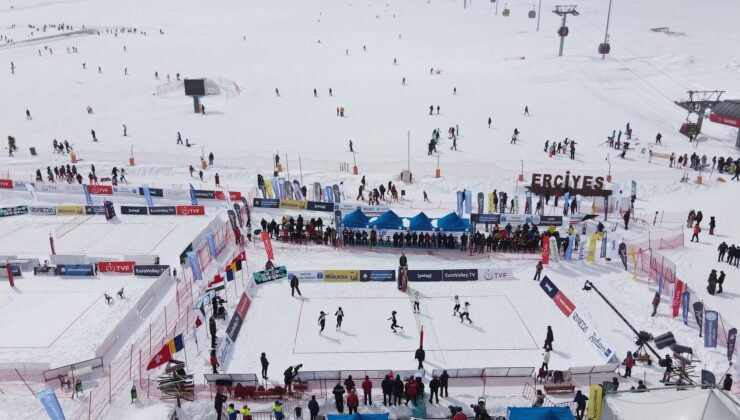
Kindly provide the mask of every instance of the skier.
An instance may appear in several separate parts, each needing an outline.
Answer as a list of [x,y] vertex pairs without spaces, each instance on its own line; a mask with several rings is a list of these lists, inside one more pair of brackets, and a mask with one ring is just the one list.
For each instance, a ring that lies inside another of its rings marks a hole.
[[26,111],[26,116],[27,120],[32,120],[31,114],[29,110],[27,108]]
[[528,106],[525,105],[524,116],[528,116],[530,115],[529,112]]
[[437,109],[437,115],[439,115],[440,111],[440,107],[438,104],[436,111]]
[[333,92],[332,88],[329,88],[329,96],[333,96]]
[[317,90],[315,87],[313,90],[313,96],[316,97],[317,97]]
[[454,303],[453,312],[453,316],[457,316],[459,314],[460,306],[459,296],[457,295],[455,295],[453,299],[455,304]]
[[349,146],[350,152],[354,152],[353,147],[353,143],[351,139],[349,141]]
[[199,170],[198,173],[200,181],[203,181],[203,171],[201,170]]
[[662,135],[661,133],[657,133],[656,138],[656,139],[655,143],[658,144],[663,144],[661,143]]
[[420,313],[420,307],[419,303],[420,295],[417,289],[414,293],[413,308],[413,312],[416,313]]
[[578,390],[574,398],[573,402],[575,402],[577,406],[576,409],[576,416],[578,420],[582,420],[583,418],[586,407],[586,402],[590,399],[582,394],[581,390]]
[[469,311],[470,303],[466,301],[463,306],[462,313],[461,311],[459,315],[460,317],[460,323],[463,323],[463,319],[467,319],[470,325],[473,323],[469,316]]
[[[299,288],[299,279],[294,274],[290,274],[290,278],[291,296],[295,296],[294,295],[296,291],[301,297],[302,295]],[[263,219],[265,225],[266,227],[266,221]],[[265,230],[264,227],[263,230]]]
[[277,97],[280,97],[279,89],[276,86],[275,91],[275,93]]
[[516,144],[516,143],[518,136],[519,132],[518,129],[515,128],[514,132],[512,136],[510,144]]
[[549,350],[552,351],[552,342],[554,341],[554,337],[553,332],[551,326],[548,326],[547,329],[546,337],[544,347],[545,350]]
[[342,323],[344,315],[343,311],[341,307],[340,306],[336,312],[335,311],[336,321],[336,325],[335,329],[338,331],[342,330],[341,329]]
[[403,331],[403,327],[399,325],[398,325],[396,317],[397,312],[396,311],[392,311],[392,316],[387,319],[392,321],[391,327],[390,327],[394,333],[397,333],[396,329],[399,328]]
[[266,357],[266,353],[262,352],[261,354],[260,361],[262,370],[261,371],[262,378],[267,381],[268,377],[267,374],[268,370],[269,362],[267,358]]
[[433,115],[433,111],[434,109],[433,105],[430,105],[429,110],[429,115]]
[[653,311],[651,316],[655,316],[661,299],[659,292],[656,291],[656,292],[652,301]]
[[320,311],[320,314],[318,319],[318,323],[320,327],[320,334],[324,334],[323,333],[325,326],[326,319],[326,314],[324,311]]
[[404,85],[406,85],[406,79],[404,76],[402,79],[402,85],[406,86]]
[[543,269],[543,266],[542,261],[538,261],[537,265],[536,266],[536,272],[534,276],[533,280],[538,281],[540,280],[541,273]]
[[343,413],[344,409],[344,396],[345,390],[339,381],[335,387],[334,387],[332,392],[335,398],[335,402],[336,408],[339,413]]
[[177,135],[177,140],[176,144],[183,144],[182,137],[181,139],[181,134],[178,130]]

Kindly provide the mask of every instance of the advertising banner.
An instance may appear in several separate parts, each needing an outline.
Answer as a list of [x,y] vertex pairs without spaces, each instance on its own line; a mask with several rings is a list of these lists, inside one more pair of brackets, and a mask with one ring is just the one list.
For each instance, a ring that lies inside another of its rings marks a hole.
[[274,258],[273,251],[271,243],[271,239],[268,233],[262,230],[261,234],[261,238],[262,238],[265,249],[266,255],[269,260],[273,260]]
[[280,200],[276,199],[258,198],[254,198],[253,201],[253,207],[260,208],[279,208],[279,206]]
[[486,269],[479,269],[479,280],[514,280],[513,269],[509,268],[499,269],[490,268]]
[[35,206],[28,206],[29,215],[30,214],[34,215],[47,216],[56,215],[56,208],[52,206],[37,206],[33,205]]
[[98,195],[112,195],[113,193],[113,187],[109,185],[87,185],[87,190],[89,194]]
[[85,214],[88,215],[101,215],[105,214],[105,210],[104,206],[100,205],[88,205],[86,206],[85,207]]
[[735,346],[737,337],[737,330],[736,328],[732,328],[728,331],[727,342],[727,357],[729,362],[732,362],[732,358],[734,351]]
[[704,311],[704,347],[710,347],[715,348],[717,344],[718,325],[719,315],[717,311]]
[[156,197],[160,198],[164,197],[164,190],[159,188],[151,188],[147,185],[145,185],[139,188],[139,195],[143,195],[146,196],[147,194],[145,191],[145,189],[149,191],[148,193],[150,197]]
[[51,266],[45,267],[39,266],[41,267],[34,267],[34,275],[49,276],[55,276],[57,275],[57,271],[55,266]]
[[8,179],[0,179],[0,189],[12,189],[14,188],[13,181]]
[[[18,277],[22,276],[22,272],[21,267],[19,264],[15,264],[11,263],[10,266],[10,270],[12,274],[14,277]],[[0,277],[8,277],[7,263],[2,263],[4,264],[0,264]]]
[[101,273],[118,273],[133,274],[135,262],[131,261],[131,262],[98,262],[98,271]]
[[86,200],[86,204],[89,206],[91,206],[93,205],[93,201],[86,184],[83,184],[82,186],[84,195],[85,195]]
[[56,211],[58,215],[85,215],[85,207],[77,205],[56,205]]
[[360,280],[360,270],[324,270],[324,282],[354,282]]
[[300,281],[323,281],[324,276],[323,271],[301,271],[297,272],[290,272],[288,276],[295,276]]
[[134,265],[134,276],[155,277],[159,277],[163,273],[169,271],[170,265]]
[[193,275],[195,280],[202,280],[202,272],[199,261],[197,255],[194,251],[187,251],[187,259],[190,264]]
[[218,253],[214,238],[214,236],[213,232],[209,230],[210,231],[206,231],[204,236],[211,255],[211,256],[216,257]]
[[128,215],[147,215],[148,213],[148,208],[144,206],[122,206],[120,207],[121,211],[121,214]]
[[[194,195],[196,198],[205,199],[214,199],[216,198],[215,193],[215,191],[209,190],[200,190],[194,189],[191,191],[194,191]],[[191,192],[191,196],[193,195]]]
[[150,206],[148,210],[150,215],[176,215],[176,207],[174,206],[162,206],[152,207]]
[[558,294],[559,290],[551,280],[550,280],[548,276],[544,276],[540,282],[540,286],[547,295],[552,299]]
[[234,343],[227,334],[220,342],[216,351],[216,357],[218,362],[220,366],[228,366],[228,359],[233,347]]
[[703,328],[703,303],[701,302],[694,302],[692,306],[693,306],[693,309],[695,317],[696,322],[699,328],[700,333],[700,337],[701,337]]
[[555,226],[559,226],[563,225],[563,216],[552,216],[536,215],[532,217],[532,223],[541,226],[548,226],[552,225]]
[[442,275],[442,281],[473,281],[478,280],[478,269],[444,269]]
[[489,214],[471,214],[470,219],[472,223],[478,223],[483,224],[487,223],[490,224],[495,224],[500,223],[500,214],[493,214],[487,213]]
[[549,263],[550,249],[550,239],[549,235],[543,235],[542,239],[541,260],[543,265],[547,265]]
[[94,268],[94,264],[63,264],[61,265],[57,265],[57,275],[62,276],[95,276]]
[[553,300],[556,305],[561,311],[566,316],[570,316],[575,309],[575,305],[566,297],[562,291],[560,291],[554,296]]
[[685,325],[688,325],[689,301],[690,301],[690,292],[688,291],[684,291],[681,295],[682,320]]
[[525,214],[517,215],[519,214],[500,214],[500,224],[505,224],[520,225],[525,223],[530,224],[532,223],[532,216]]
[[28,207],[26,206],[17,206],[13,207],[10,207],[0,208],[0,217],[4,217],[20,215],[27,214],[28,212]]
[[238,316],[235,312],[232,316],[226,330],[226,334],[232,341],[236,341],[241,328],[243,323],[243,319]]
[[290,199],[282,199],[279,203],[279,208],[284,209],[302,210],[306,210],[307,206],[305,201],[296,200]]
[[176,206],[176,215],[186,216],[205,215],[205,211],[204,206],[198,205],[189,205],[185,206]]
[[591,384],[589,388],[589,397],[587,414],[589,419],[601,419],[603,396],[603,389],[601,384]]
[[198,202],[196,192],[192,184],[189,184],[189,192],[191,200],[191,205],[198,205]]
[[278,280],[287,277],[287,270],[285,266],[278,267],[253,273],[253,277],[256,284],[261,284],[272,281]]
[[149,207],[153,207],[153,201],[151,191],[148,185],[144,185],[140,190],[142,195],[144,195],[146,202],[147,206]]
[[396,274],[395,270],[360,270],[360,281],[396,281]]
[[443,277],[442,274],[442,270],[407,270],[408,282],[419,281],[441,281]]
[[66,420],[62,409],[53,389],[51,388],[45,388],[37,393],[36,396],[37,398],[44,408],[50,420]]
[[239,316],[242,320],[246,319],[246,315],[251,303],[246,293],[243,293],[241,296],[239,301],[235,310],[235,314]]
[[[240,192],[236,191],[229,191],[229,200],[235,201],[239,201],[242,197]],[[225,200],[226,198],[226,194],[222,191],[219,190],[215,191],[215,198],[218,200]]]
[[306,205],[306,209],[310,211],[334,212],[334,203],[324,202],[308,201]]
[[683,282],[678,279],[674,285],[673,297],[672,308],[672,317],[676,318],[679,314],[679,312],[681,301],[681,294],[683,290]]

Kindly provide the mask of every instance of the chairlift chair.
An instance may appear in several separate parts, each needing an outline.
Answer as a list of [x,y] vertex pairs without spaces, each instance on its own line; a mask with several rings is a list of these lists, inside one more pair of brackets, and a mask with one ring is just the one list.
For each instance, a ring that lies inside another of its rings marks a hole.
[[567,26],[563,26],[558,29],[558,32],[557,32],[560,37],[567,37],[569,33],[569,30]]

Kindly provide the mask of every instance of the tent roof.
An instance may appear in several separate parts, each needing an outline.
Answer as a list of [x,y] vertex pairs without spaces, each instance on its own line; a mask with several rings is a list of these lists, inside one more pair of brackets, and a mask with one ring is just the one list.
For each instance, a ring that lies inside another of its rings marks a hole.
[[681,391],[669,389],[638,393],[634,392],[622,392],[606,395],[602,416],[602,420],[611,420],[641,418],[668,418],[680,420],[721,420],[740,419],[740,406],[733,400],[721,391],[714,389],[693,389]]
[[369,414],[360,414],[356,413],[351,415],[335,414],[330,414],[327,416],[328,420],[389,420],[389,413]]
[[370,225],[379,229],[403,229],[403,220],[395,213],[391,209],[385,213],[377,217]]
[[573,420],[574,417],[571,411],[568,407],[509,407],[507,411],[507,416],[509,420]]
[[431,220],[424,212],[421,212],[409,220],[409,230],[414,231],[430,231],[434,230]]
[[441,218],[437,220],[437,228],[444,231],[454,231],[458,232],[462,231],[466,231],[470,229],[469,221],[463,219],[456,214],[457,213],[452,212]]
[[357,209],[343,217],[342,221],[342,225],[349,228],[366,228],[370,220],[368,216],[364,214],[361,210]]

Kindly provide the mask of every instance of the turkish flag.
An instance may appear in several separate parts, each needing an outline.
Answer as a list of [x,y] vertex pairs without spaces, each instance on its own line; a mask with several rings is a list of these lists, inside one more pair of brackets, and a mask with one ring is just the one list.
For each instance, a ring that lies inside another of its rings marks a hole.
[[172,358],[170,347],[168,344],[165,344],[159,352],[155,354],[153,358],[149,362],[147,366],[147,371],[158,367],[168,362]]

